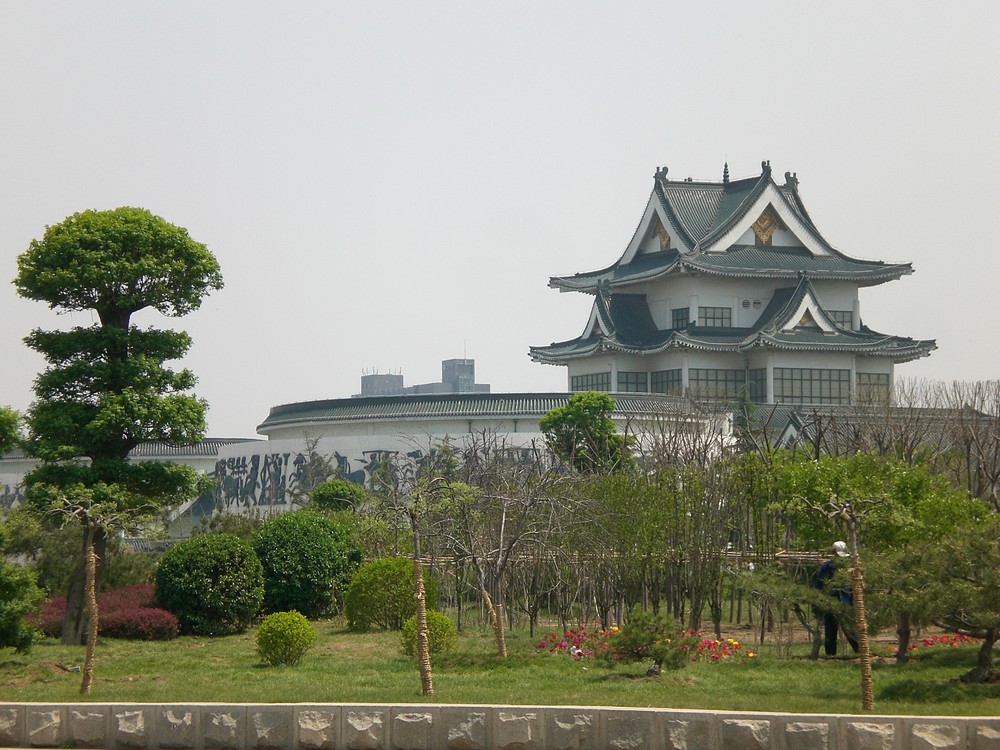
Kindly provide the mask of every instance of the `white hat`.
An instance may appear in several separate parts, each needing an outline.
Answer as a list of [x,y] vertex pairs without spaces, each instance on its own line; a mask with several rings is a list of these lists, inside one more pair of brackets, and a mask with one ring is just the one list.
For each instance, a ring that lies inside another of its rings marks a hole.
[[833,551],[840,557],[845,557],[849,556],[846,543],[843,541],[836,541],[833,545]]

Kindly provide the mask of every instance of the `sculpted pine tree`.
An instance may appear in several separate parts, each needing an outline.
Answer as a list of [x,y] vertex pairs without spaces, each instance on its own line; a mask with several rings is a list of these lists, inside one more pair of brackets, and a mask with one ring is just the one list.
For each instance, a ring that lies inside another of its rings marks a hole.
[[45,302],[59,312],[90,311],[100,321],[92,326],[52,331],[34,330],[24,342],[44,356],[48,367],[35,379],[35,401],[26,415],[28,431],[26,450],[42,462],[27,478],[29,501],[41,508],[81,520],[84,529],[79,570],[70,590],[62,641],[80,644],[85,634],[84,601],[87,561],[92,548],[96,556],[93,586],[98,587],[109,522],[118,527],[148,512],[194,495],[196,478],[190,468],[162,463],[130,463],[129,451],[148,440],[183,445],[203,438],[206,403],[189,393],[196,381],[190,370],[170,370],[164,363],[183,357],[192,342],[185,332],[135,327],[131,316],[148,307],[175,318],[198,308],[206,294],[223,286],[218,262],[205,246],[191,239],[186,231],[141,208],[120,208],[108,211],[84,211],[52,226],[19,257],[15,286],[21,296]]

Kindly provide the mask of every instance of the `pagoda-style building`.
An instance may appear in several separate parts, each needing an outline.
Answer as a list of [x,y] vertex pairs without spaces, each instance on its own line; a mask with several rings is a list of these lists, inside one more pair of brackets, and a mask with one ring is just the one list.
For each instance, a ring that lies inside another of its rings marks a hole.
[[760,177],[730,181],[727,164],[721,182],[668,179],[665,166],[655,172],[653,189],[638,227],[621,258],[602,270],[550,278],[550,287],[594,295],[594,304],[584,330],[578,338],[531,348],[530,355],[537,362],[567,366],[569,390],[681,394],[713,399],[736,399],[746,393],[753,402],[773,404],[848,404],[857,389],[890,389],[895,365],[929,355],[936,342],[880,333],[863,325],[857,290],[897,279],[912,272],[911,264],[853,259],[836,249],[817,231],[801,199],[796,175],[786,172],[783,185],[773,180],[769,162],[763,162]]

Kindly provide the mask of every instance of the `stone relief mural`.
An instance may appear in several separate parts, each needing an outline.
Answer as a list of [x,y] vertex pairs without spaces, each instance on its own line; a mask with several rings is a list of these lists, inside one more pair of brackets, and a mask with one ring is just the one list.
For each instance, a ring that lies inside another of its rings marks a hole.
[[258,453],[219,460],[216,464],[215,504],[221,511],[242,513],[255,509],[281,512],[305,496],[316,485],[333,477],[339,477],[371,489],[383,484],[400,487],[414,482],[422,466],[433,457],[435,451],[418,449],[407,451],[375,449],[363,451],[360,456],[351,457],[335,451],[329,458],[313,452]]
[[0,485],[0,510],[7,511],[19,506],[25,501],[24,488],[20,482],[6,482]]
[[[214,506],[223,512],[244,513],[258,511],[262,513],[285,512],[305,497],[313,487],[331,478],[340,477],[371,490],[386,488],[407,488],[415,483],[421,470],[433,461],[440,451],[435,447],[404,450],[374,449],[361,451],[359,455],[347,455],[338,451],[325,456],[313,451],[264,452],[222,459],[216,463]],[[538,447],[532,444],[527,446],[506,446],[502,448],[503,460],[515,464],[528,464],[549,458],[548,453],[541,457]],[[202,510],[211,513],[209,507]]]

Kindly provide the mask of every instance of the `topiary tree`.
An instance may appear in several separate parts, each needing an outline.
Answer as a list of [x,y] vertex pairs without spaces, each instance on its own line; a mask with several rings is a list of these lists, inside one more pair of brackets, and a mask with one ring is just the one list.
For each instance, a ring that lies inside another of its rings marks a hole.
[[343,479],[335,478],[323,482],[314,487],[310,492],[312,503],[317,509],[334,511],[349,510],[355,510],[366,501],[366,492],[362,486],[353,482]]
[[[406,558],[385,558],[364,563],[355,573],[345,594],[345,606],[349,629],[357,631],[364,631],[374,628],[390,630],[400,630],[407,619],[415,614],[413,562]],[[437,601],[437,581],[431,576],[425,578],[426,600],[431,603]]]
[[[427,614],[429,653],[447,653],[454,649],[457,638],[457,630],[453,621],[447,615],[430,609]],[[411,657],[415,656],[417,651],[417,632],[416,617],[414,616],[406,620],[401,629],[401,649],[404,655]]]
[[256,635],[257,652],[264,663],[273,666],[292,666],[298,664],[317,638],[315,629],[305,616],[295,611],[273,613],[265,618],[258,628]]
[[264,581],[264,610],[270,612],[297,610],[307,617],[321,617],[334,611],[361,559],[360,547],[355,538],[352,527],[327,515],[308,510],[300,510],[283,514],[266,522],[253,536],[253,545],[263,567]]
[[197,475],[190,467],[160,462],[129,462],[128,453],[142,442],[161,441],[174,445],[195,442],[204,436],[206,403],[190,392],[197,380],[189,370],[171,370],[166,363],[181,358],[192,344],[189,336],[181,331],[137,327],[133,315],[149,308],[174,318],[198,309],[207,294],[223,286],[217,259],[185,230],[141,208],[124,207],[106,211],[82,211],[49,228],[18,257],[15,287],[22,297],[43,302],[59,312],[88,312],[96,324],[65,330],[34,330],[24,342],[45,357],[47,365],[35,382],[36,399],[26,415],[28,434],[23,448],[41,462],[26,478],[28,502],[42,510],[78,521],[83,543],[77,573],[70,588],[63,642],[74,645],[90,639],[95,623],[85,623],[84,608],[96,619],[92,588],[99,591],[107,541],[121,526],[134,524],[143,517],[197,494]]
[[178,617],[183,633],[205,635],[223,635],[244,632],[260,610],[264,595],[263,569],[252,547],[245,541],[231,535],[211,534],[193,537],[170,548],[161,558],[156,577],[156,595],[158,604]]

